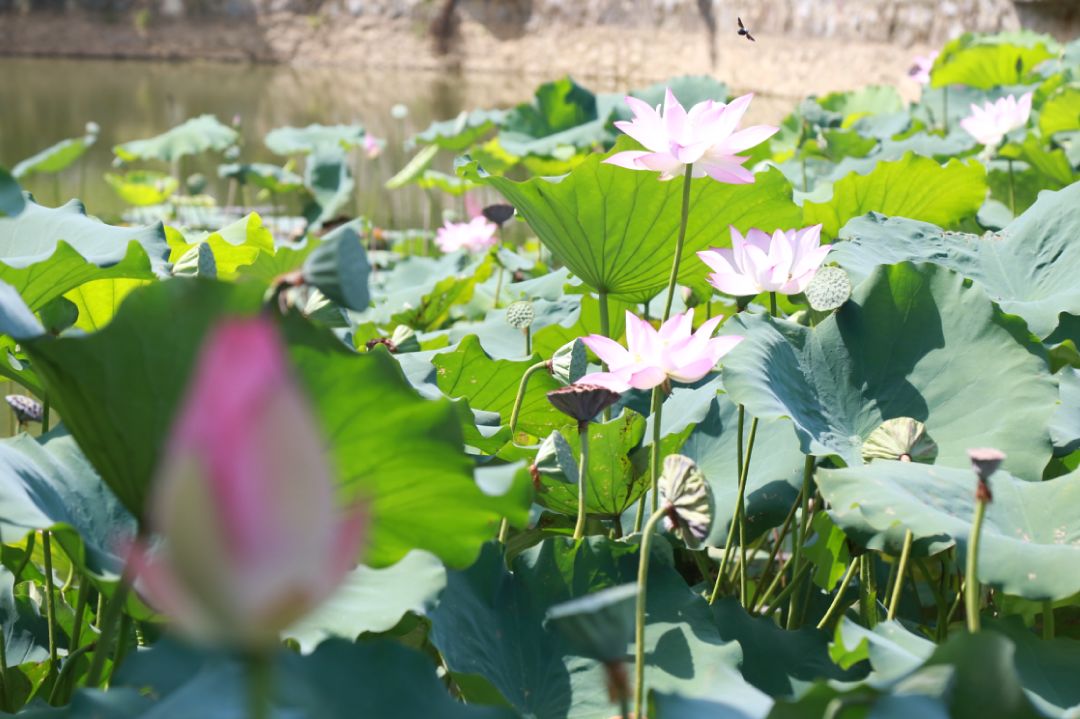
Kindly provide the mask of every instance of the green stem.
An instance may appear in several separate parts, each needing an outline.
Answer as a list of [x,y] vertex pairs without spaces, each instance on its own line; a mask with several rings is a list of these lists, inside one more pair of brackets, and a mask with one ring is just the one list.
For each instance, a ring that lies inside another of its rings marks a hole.
[[1048,640],[1054,639],[1055,633],[1055,623],[1053,605],[1052,599],[1043,601],[1042,620],[1043,624],[1042,629],[1042,635],[1043,639]]
[[793,592],[803,578],[808,572],[812,565],[808,562],[803,565],[796,573],[791,583],[778,595],[764,612],[764,617],[771,617],[783,603]]
[[[737,501],[729,528],[725,546],[725,553],[722,559],[717,581],[710,596],[709,604],[714,603],[718,594],[722,578],[726,573],[726,568],[734,542],[735,533],[738,529],[740,536],[740,541],[745,538],[744,511],[745,490],[758,421],[756,416],[752,421],[744,460],[740,464],[740,469]],[[741,570],[740,587],[740,600],[745,607],[745,549],[740,546],[740,566]]]
[[80,644],[82,628],[89,596],[90,588],[90,583],[86,577],[81,576],[79,585],[74,613],[74,622],[70,639],[69,652],[79,648]]
[[8,694],[6,650],[6,641],[4,632],[0,630],[0,710],[10,712],[14,709],[10,705]]
[[664,313],[661,321],[665,322],[669,319],[675,290],[688,221],[693,163],[686,165],[682,198],[680,226],[668,285]]
[[46,610],[48,629],[49,662],[54,666],[58,663],[57,642],[57,630],[54,582],[50,532],[46,530],[42,532],[46,599]]
[[500,523],[500,526],[498,534],[498,541],[504,545],[507,541],[509,529],[509,524],[507,518],[503,517]]
[[113,595],[106,604],[103,617],[99,627],[100,634],[90,667],[88,671],[85,685],[92,688],[96,688],[100,685],[105,663],[122,617],[127,596],[133,581],[131,565],[126,565]]
[[47,702],[56,707],[70,702],[70,691],[67,685],[79,658],[86,654],[94,645],[88,644],[69,653],[62,666],[54,683]]
[[29,534],[24,552],[24,555],[18,566],[14,571],[15,582],[18,582],[23,572],[30,561],[36,541],[36,532]]
[[859,564],[859,560],[857,557],[852,559],[843,577],[840,585],[826,613],[817,625],[817,629],[824,629],[828,627],[834,616],[838,613],[840,606],[842,606],[842,598]]
[[1009,193],[1010,209],[1013,216],[1015,217],[1016,213],[1015,187],[1014,180],[1014,163],[1012,159],[1008,159],[1007,161],[1009,184]]
[[789,556],[781,565],[762,595],[760,602],[755,604],[752,614],[756,614],[762,611],[772,595],[772,594],[780,584],[787,572],[788,568],[792,566],[792,561],[793,557]]
[[531,328],[526,326],[523,331],[525,343],[525,353],[526,357],[531,357],[532,353],[532,347]]
[[42,421],[41,423],[42,427],[41,433],[44,434],[48,432],[50,428],[50,403],[47,397],[43,398]]
[[270,719],[272,708],[272,680],[273,668],[271,655],[260,653],[252,655],[248,662],[249,688],[249,719]]
[[985,514],[987,502],[984,498],[977,498],[973,522],[967,549],[965,580],[965,608],[967,615],[968,630],[973,633],[980,631],[979,603],[980,585],[977,576],[977,558],[980,540],[981,530]]
[[[767,561],[761,574],[762,578],[767,577],[775,563],[777,556],[790,528],[795,515],[800,505],[797,497],[791,507],[782,525],[779,533],[774,543]],[[750,604],[751,607],[758,607],[760,598],[765,587],[763,583],[759,583]]]
[[598,294],[599,317],[600,327],[600,332],[602,336],[610,338],[610,321],[609,314],[608,293],[601,290]]
[[573,536],[574,541],[583,539],[586,521],[586,496],[588,461],[589,420],[579,421],[580,455],[578,473],[578,508],[577,519]]
[[532,375],[539,371],[547,369],[547,361],[541,361],[529,367],[522,376],[509,421],[509,425],[512,437],[516,431],[517,424],[527,388],[528,382]]
[[949,105],[949,89],[947,85],[943,89],[943,127],[945,135],[948,135],[949,131],[949,113],[948,109]]
[[896,581],[893,587],[888,609],[887,620],[891,621],[895,618],[902,589],[905,574],[911,551],[913,540],[913,534],[910,529],[906,531],[898,566],[897,571]]
[[637,586],[637,598],[635,622],[635,717],[643,717],[645,689],[644,680],[645,626],[646,597],[651,538],[654,529],[664,515],[656,511],[650,518],[643,531],[641,540]]
[[778,308],[776,292],[770,292],[770,315],[774,317],[778,317]]
[[499,298],[503,281],[504,267],[500,264],[498,268],[496,285],[494,293],[493,307],[498,309],[499,303]]
[[863,622],[867,627],[872,629],[877,624],[876,589],[873,575],[872,556],[869,551],[859,556],[860,564],[860,614]]
[[658,482],[660,474],[660,448],[663,394],[663,390],[661,384],[653,388],[651,405],[653,425],[652,442],[650,449],[651,487],[652,494],[651,505],[651,512],[656,513],[658,509]]
[[[810,482],[814,468],[814,456],[807,454],[804,461],[803,483],[801,492],[802,508],[802,514],[796,526],[796,533],[793,551],[793,567],[798,575],[802,561],[802,550],[809,532],[809,516]],[[792,604],[789,608],[787,620],[787,629],[793,629],[796,621],[795,602],[796,596],[793,595]]]

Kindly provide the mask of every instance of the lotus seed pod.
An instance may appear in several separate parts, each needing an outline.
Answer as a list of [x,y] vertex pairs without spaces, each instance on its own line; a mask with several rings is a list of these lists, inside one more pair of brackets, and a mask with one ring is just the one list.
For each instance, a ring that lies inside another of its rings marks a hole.
[[21,424],[25,424],[29,422],[41,422],[43,417],[43,408],[41,403],[28,396],[22,395],[7,395],[5,399],[16,415],[17,421]]
[[601,386],[585,384],[575,384],[547,392],[547,398],[560,411],[574,418],[580,423],[587,422],[604,410],[617,402],[620,398],[620,394]]
[[512,205],[506,204],[493,204],[483,208],[481,212],[486,219],[495,224],[501,226],[512,218],[515,213],[515,209]]
[[98,135],[100,132],[100,125],[94,121],[90,121],[85,124],[85,133],[89,135]]
[[662,511],[666,512],[666,523],[669,529],[692,550],[698,548],[708,535],[712,523],[714,504],[710,488],[703,473],[692,459],[678,454],[666,456],[659,484],[659,494]]
[[862,459],[868,462],[874,459],[881,459],[932,463],[938,454],[938,446],[926,432],[926,426],[921,422],[911,418],[904,417],[887,420],[871,433],[862,445]]
[[393,344],[396,352],[415,352],[421,349],[420,343],[417,337],[414,329],[405,325],[397,325],[391,335],[390,340]]
[[843,269],[833,266],[828,266],[820,268],[805,290],[805,296],[812,309],[819,311],[829,311],[837,309],[849,299],[852,289],[851,283],[847,274]]
[[213,279],[217,277],[216,259],[209,244],[205,242],[200,242],[183,254],[173,266],[173,276],[194,276],[205,277]]
[[559,632],[576,653],[604,663],[621,662],[625,657],[628,646],[633,637],[637,588],[636,584],[631,583],[608,588],[588,595],[552,606],[547,612],[545,624]]
[[576,484],[578,480],[578,474],[577,463],[569,444],[559,431],[555,431],[542,441],[535,458],[532,468],[534,475],[546,476],[559,481],[571,484]]
[[575,339],[556,350],[548,364],[548,368],[552,376],[563,384],[573,384],[588,372],[588,363],[587,350],[584,344],[579,338]]
[[535,310],[531,302],[527,301],[516,301],[508,306],[506,312],[506,320],[509,325],[520,330],[525,330],[531,325],[535,317]]
[[974,469],[979,478],[980,482],[986,482],[997,470],[1006,457],[1005,453],[999,450],[992,448],[978,448],[968,450],[968,454]]

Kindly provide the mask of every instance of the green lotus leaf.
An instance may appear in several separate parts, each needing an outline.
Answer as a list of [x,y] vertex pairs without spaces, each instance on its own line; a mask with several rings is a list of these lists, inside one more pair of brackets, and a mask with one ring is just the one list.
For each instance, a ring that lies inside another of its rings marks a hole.
[[[832,470],[819,470],[816,484],[830,507],[830,516],[849,536],[869,547],[898,553],[906,529],[915,535],[914,551],[920,554],[934,554],[956,545],[961,562],[966,553],[975,503],[976,478],[972,470],[914,463],[876,461],[868,465]],[[1037,600],[1065,598],[1080,591],[1080,562],[1080,525],[1072,509],[1080,494],[1080,474],[1076,473],[1043,482],[1029,482],[1000,470],[989,479],[993,500],[988,506],[982,532],[978,568],[979,580],[1011,595]]]
[[[642,100],[653,107],[664,104],[666,92],[669,88],[683,106],[688,109],[694,105],[709,100],[725,103],[731,96],[727,85],[708,75],[687,75],[676,77],[642,88],[632,90],[627,94]],[[614,94],[616,101],[614,119],[626,120],[632,119],[633,114],[628,105],[624,104],[622,94]]]
[[73,201],[58,208],[48,208],[29,202],[23,212],[15,218],[0,218],[0,279],[16,288],[32,311],[37,310],[51,300],[89,280],[116,277],[139,279],[153,279],[164,272],[169,251],[162,225],[134,228],[113,227],[87,216],[81,203]]
[[135,170],[121,175],[106,173],[103,179],[111,186],[122,201],[127,204],[136,207],[145,207],[163,204],[179,189],[179,181],[174,177],[165,173],[145,170]]
[[18,163],[12,170],[13,176],[17,178],[27,178],[35,174],[51,174],[63,171],[82,156],[97,140],[97,132],[89,132],[82,137],[65,139]]
[[957,84],[980,89],[988,89],[1004,85],[1015,85],[1024,81],[1038,64],[1053,57],[1058,46],[1051,38],[1030,33],[1008,35],[984,36],[966,33],[945,44],[931,71],[931,87],[939,88]]
[[460,196],[478,187],[478,184],[466,179],[431,169],[424,171],[414,183],[422,189],[436,189],[453,196]]
[[[454,410],[447,402],[421,400],[410,387],[394,361],[384,353],[354,354],[334,337],[294,316],[283,322],[290,353],[303,387],[308,391],[330,449],[344,494],[370,497],[373,520],[365,562],[375,567],[393,563],[415,548],[430,550],[452,566],[467,565],[503,515],[521,523],[522,506],[518,497],[485,495],[475,483],[469,459],[461,452],[461,436]],[[47,386],[49,396],[91,462],[128,509],[141,516],[148,487],[199,346],[209,327],[224,315],[258,313],[264,288],[259,285],[230,285],[194,278],[153,284],[132,293],[107,328],[86,337],[43,338],[23,343]]]
[[853,91],[831,93],[817,100],[818,104],[827,111],[838,113],[845,119],[855,116],[876,115],[882,115],[899,112],[904,109],[904,104],[897,90],[891,86],[873,85]]
[[0,166],[0,218],[11,217],[19,214],[25,206],[26,202],[19,184],[6,169]]
[[[633,171],[602,163],[602,156],[592,155],[566,176],[558,179],[535,178],[521,183],[494,176],[483,178],[513,204],[549,250],[578,277],[595,290],[633,302],[646,300],[661,291],[666,285],[680,221],[682,179],[660,183],[655,173]],[[791,200],[791,186],[776,169],[760,174],[752,185],[724,185],[707,178],[692,181],[691,210],[679,279],[684,285],[703,281],[707,268],[694,258],[694,252],[713,246],[726,246],[730,240],[726,229],[730,224],[745,232],[752,226],[767,230],[796,227],[801,220],[799,209]]]
[[266,190],[274,194],[285,194],[301,190],[304,186],[304,180],[298,175],[282,167],[266,163],[251,163],[237,164],[218,165],[218,173],[219,177],[238,180],[238,182]]
[[253,264],[264,254],[274,255],[275,247],[272,233],[263,223],[261,217],[254,212],[215,232],[209,233],[195,233],[185,236],[172,228],[167,229],[167,238],[170,249],[169,261],[176,263],[200,244],[206,244],[212,251],[217,270],[217,276],[223,279],[231,279],[237,276],[239,270]]
[[25,597],[17,597],[13,592],[16,578],[7,567],[0,566],[0,640],[4,641],[5,653],[5,663],[0,669],[7,673],[9,667],[16,667],[29,662],[38,663],[49,659],[49,623],[41,615],[32,601]]
[[1022,317],[1032,331],[1041,338],[1049,336],[1058,325],[1062,314],[1080,315],[1080,293],[1070,268],[1080,261],[1080,247],[1070,239],[1080,234],[1080,182],[1059,191],[1043,193],[1034,205],[999,234],[982,237],[943,231],[932,225],[899,218],[885,218],[876,215],[852,221],[842,234],[851,241],[838,244],[829,257],[848,270],[855,281],[870,274],[875,266],[909,261],[930,261],[974,279],[1004,311]]
[[123,562],[116,552],[124,538],[132,539],[135,532],[135,520],[101,479],[72,437],[61,425],[39,439],[23,433],[0,442],[0,539],[6,544],[18,543],[30,532],[52,529],[57,541],[84,570],[97,577],[117,579]]
[[[638,562],[635,546],[590,536],[578,544],[561,538],[547,539],[513,558],[508,571],[498,546],[487,544],[478,562],[465,571],[449,572],[447,586],[437,607],[431,613],[433,641],[453,675],[478,675],[521,715],[545,719],[614,717],[618,710],[608,702],[603,669],[595,660],[574,654],[570,645],[558,633],[544,629],[545,613],[554,605],[635,580]],[[650,688],[694,694],[708,691],[716,682],[731,681],[740,653],[736,645],[722,640],[704,599],[689,588],[673,567],[671,549],[655,542],[649,574],[645,636],[646,680]],[[462,681],[469,702],[468,683]]]
[[[497,412],[502,424],[508,424],[520,381],[527,368],[541,360],[538,356],[525,361],[493,360],[486,354],[475,336],[466,336],[455,350],[440,354],[431,360],[435,367],[438,387],[446,396],[454,399],[464,397],[474,409]],[[546,393],[559,387],[559,383],[546,372],[538,372],[531,377],[523,401],[517,429],[535,436],[544,436],[567,423],[566,417],[547,401]]]
[[89,281],[66,293],[62,298],[74,305],[78,316],[73,326],[88,332],[99,330],[111,322],[123,301],[132,291],[149,283],[149,280],[124,278],[108,278]]
[[325,151],[319,150],[309,157],[305,167],[304,184],[314,199],[314,208],[305,210],[305,214],[314,224],[319,224],[334,217],[344,205],[352,199],[355,184],[347,157],[341,150]]
[[279,155],[310,154],[340,154],[361,144],[365,135],[365,129],[359,124],[326,126],[319,124],[311,124],[302,128],[288,126],[274,129],[265,135],[264,142],[271,151]]
[[385,632],[393,628],[407,612],[425,613],[435,602],[446,583],[446,569],[437,557],[426,552],[412,551],[395,564],[381,569],[374,569],[362,565],[351,571],[339,588],[313,612],[283,632],[284,636],[297,640],[303,652],[310,653],[323,640],[334,637],[352,641],[362,634]]
[[1059,132],[1073,131],[1080,130],[1080,86],[1070,85],[1059,89],[1043,104],[1039,114],[1038,125],[1042,134],[1047,137]]
[[428,128],[409,139],[407,146],[427,145],[458,152],[468,149],[501,125],[504,120],[506,113],[500,110],[475,110],[471,112],[463,112],[452,119],[432,123]]
[[805,202],[805,225],[822,223],[825,236],[836,237],[846,221],[873,211],[888,215],[907,217],[950,227],[969,217],[973,217],[983,203],[987,190],[984,167],[976,161],[953,161],[941,166],[934,160],[910,153],[895,162],[880,162],[866,175],[853,174],[834,182],[831,199],[824,202]]
[[403,187],[417,180],[427,169],[438,153],[439,149],[438,145],[428,145],[415,154],[405,166],[385,183],[385,188],[391,190]]
[[727,330],[746,337],[724,360],[724,383],[732,401],[746,405],[747,412],[764,420],[790,416],[804,452],[838,456],[849,465],[862,465],[861,443],[888,418],[907,417],[921,421],[939,446],[938,464],[967,466],[967,448],[992,445],[1008,453],[1007,469],[1038,480],[1052,453],[1048,428],[1058,391],[1037,345],[1021,322],[1000,312],[979,287],[966,287],[964,277],[934,265],[899,264],[874,270],[843,307],[813,328],[763,316],[736,316]]
[[366,309],[370,302],[368,279],[371,268],[360,237],[352,223],[347,223],[326,234],[305,259],[302,268],[304,282],[324,294],[327,298],[341,307],[359,311]]
[[[621,415],[607,422],[594,422],[589,425],[589,463],[586,490],[586,513],[605,518],[618,517],[637,501],[647,488],[647,477],[634,467],[630,454],[640,443],[645,431],[645,418],[632,410],[625,410]],[[538,504],[554,511],[569,515],[576,515],[578,504],[578,458],[580,454],[580,440],[576,427],[565,426],[558,431],[569,450],[568,463],[559,474],[540,473],[542,487],[535,499]],[[522,479],[527,478],[528,470],[522,469]]]
[[1072,367],[1065,367],[1058,374],[1060,393],[1060,402],[1055,409],[1050,429],[1056,455],[1066,455],[1080,447],[1080,371]]
[[112,150],[121,161],[128,162],[147,160],[157,160],[172,164],[186,156],[197,155],[208,151],[221,152],[235,144],[239,138],[239,134],[232,128],[223,124],[212,115],[206,114],[196,118],[192,118],[160,135],[148,139],[132,141],[117,145]]

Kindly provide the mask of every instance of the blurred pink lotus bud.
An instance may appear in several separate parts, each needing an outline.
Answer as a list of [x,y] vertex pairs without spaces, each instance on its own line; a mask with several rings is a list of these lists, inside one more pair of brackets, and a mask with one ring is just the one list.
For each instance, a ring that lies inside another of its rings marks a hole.
[[383,151],[384,142],[370,133],[365,133],[362,144],[365,153],[368,159],[376,159]]
[[635,115],[632,121],[618,121],[614,125],[644,146],[646,151],[627,151],[616,153],[603,162],[627,168],[660,172],[660,180],[669,180],[682,173],[686,165],[693,163],[693,177],[699,178],[707,175],[720,182],[731,184],[749,184],[754,182],[753,173],[741,166],[749,159],[737,154],[763,142],[778,131],[778,127],[759,125],[735,131],[754,95],[750,94],[739,97],[727,104],[709,100],[694,105],[688,113],[668,88],[663,108],[654,108],[638,98],[627,96],[626,101]]
[[489,221],[481,215],[473,218],[469,223],[455,223],[447,221],[436,233],[435,243],[440,250],[447,253],[462,249],[474,252],[482,252],[495,245],[498,241],[496,236],[497,226]]
[[721,292],[735,296],[752,296],[766,291],[789,295],[803,292],[814,276],[830,250],[830,245],[820,246],[821,224],[799,230],[777,231],[771,236],[761,230],[751,229],[744,238],[735,227],[730,228],[732,248],[716,248],[698,252],[698,257],[714,271],[708,277],[709,283]]
[[931,71],[936,60],[940,53],[935,51],[926,56],[915,56],[911,67],[908,72],[908,76],[915,81],[924,85],[929,83],[931,78]]
[[278,641],[280,631],[314,608],[332,592],[356,563],[366,527],[366,514],[359,506],[344,516],[337,505],[335,483],[312,410],[292,378],[277,329],[268,318],[225,319],[208,336],[170,436],[148,503],[148,528],[162,541],[133,546],[130,557],[140,590],[152,605],[171,617],[192,639],[245,648],[265,647]]
[[674,315],[657,330],[648,322],[627,311],[626,316],[627,349],[603,335],[590,335],[581,339],[608,367],[608,371],[589,374],[578,380],[577,384],[596,385],[622,393],[630,388],[650,389],[668,380],[684,383],[694,383],[713,370],[719,360],[743,339],[738,336],[725,336],[713,338],[712,334],[723,318],[718,316],[706,321],[695,333],[692,329],[693,309],[683,314]]
[[988,102],[981,107],[971,104],[972,114],[960,121],[961,127],[977,141],[984,146],[995,147],[1003,140],[1006,134],[1027,124],[1032,108],[1032,93],[1028,92],[1018,99],[1012,95],[1002,98],[993,103]]

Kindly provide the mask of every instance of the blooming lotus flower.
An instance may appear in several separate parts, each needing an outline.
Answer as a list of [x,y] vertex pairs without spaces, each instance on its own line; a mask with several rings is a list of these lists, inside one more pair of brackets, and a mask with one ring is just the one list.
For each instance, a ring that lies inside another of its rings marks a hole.
[[384,142],[370,133],[365,133],[362,143],[362,147],[368,159],[375,159],[382,153]]
[[960,121],[960,126],[981,144],[990,147],[996,147],[1004,138],[1008,132],[1026,125],[1030,116],[1032,103],[1032,93],[1028,92],[1017,100],[1012,94],[993,103],[987,103],[982,107],[971,104],[972,114]]
[[464,249],[475,252],[482,252],[498,243],[496,236],[497,227],[481,215],[466,223],[455,223],[447,221],[437,232],[435,242],[439,249],[448,253],[460,249]]
[[312,411],[288,371],[284,350],[272,321],[259,318],[226,320],[212,332],[200,356],[188,393],[176,420],[148,503],[148,528],[163,540],[155,545],[138,543],[129,550],[138,588],[149,601],[195,639],[249,649],[265,648],[277,642],[280,631],[315,607],[335,589],[356,561],[367,520],[359,508],[343,516],[336,505],[334,481]]
[[715,248],[697,253],[700,259],[714,271],[708,278],[709,283],[721,292],[735,296],[748,296],[766,292],[775,292],[789,295],[803,292],[819,268],[831,248],[820,244],[821,224],[799,230],[777,231],[771,236],[761,230],[751,229],[744,238],[737,229],[731,227],[732,248]]
[[913,64],[908,72],[908,76],[913,80],[924,85],[930,82],[930,74],[934,63],[940,53],[936,51],[927,56],[917,56],[913,58]]
[[682,173],[687,164],[693,163],[693,177],[699,178],[707,175],[720,182],[731,184],[748,184],[754,182],[753,174],[742,166],[748,159],[737,154],[766,140],[778,131],[778,127],[759,125],[736,131],[737,126],[750,104],[753,94],[744,95],[727,104],[709,100],[696,104],[687,112],[668,88],[662,112],[659,105],[655,109],[639,98],[625,97],[634,115],[633,120],[616,122],[617,127],[643,145],[646,151],[627,151],[616,153],[603,162],[630,169],[658,171],[662,180],[669,180]]
[[695,382],[713,370],[719,360],[743,339],[738,336],[711,337],[722,319],[721,315],[706,321],[695,333],[692,329],[693,309],[683,314],[674,315],[657,330],[648,322],[627,311],[626,316],[627,348],[602,335],[590,335],[581,339],[608,367],[608,371],[588,374],[578,380],[578,384],[590,384],[608,388],[616,392],[623,392],[631,388],[650,389],[668,380],[684,383]]

